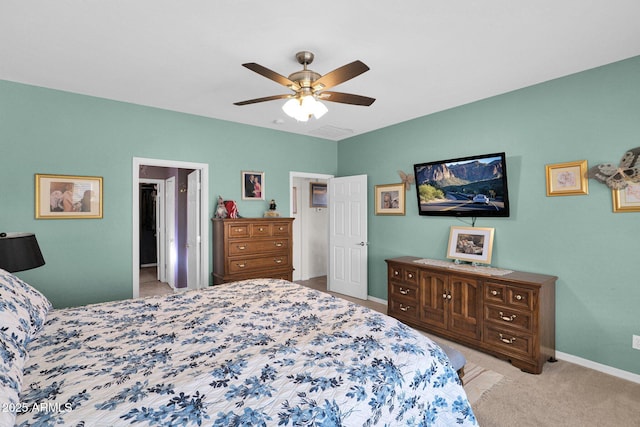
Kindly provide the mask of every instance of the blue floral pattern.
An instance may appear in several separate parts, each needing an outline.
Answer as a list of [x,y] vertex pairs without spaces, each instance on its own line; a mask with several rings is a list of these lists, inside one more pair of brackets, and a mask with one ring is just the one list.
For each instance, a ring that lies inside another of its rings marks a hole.
[[51,311],[40,335],[27,346],[30,357],[25,366],[21,404],[28,409],[46,403],[55,410],[22,411],[16,418],[19,426],[79,425],[214,426],[388,426],[392,425],[423,426],[477,425],[471,406],[444,352],[431,340],[392,318],[347,301],[285,281],[270,279],[256,279],[160,297],[145,298]]

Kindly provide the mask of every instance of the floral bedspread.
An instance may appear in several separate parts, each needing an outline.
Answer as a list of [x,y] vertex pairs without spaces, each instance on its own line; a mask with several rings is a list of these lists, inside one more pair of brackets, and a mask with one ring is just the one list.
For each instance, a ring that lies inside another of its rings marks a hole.
[[477,425],[472,409],[444,352],[432,341],[392,318],[347,301],[285,281],[260,278],[162,297],[144,298],[50,311],[43,332],[29,344],[17,424],[23,426],[47,425],[86,426],[148,425],[153,426],[280,426],[299,425],[310,426],[426,426]]

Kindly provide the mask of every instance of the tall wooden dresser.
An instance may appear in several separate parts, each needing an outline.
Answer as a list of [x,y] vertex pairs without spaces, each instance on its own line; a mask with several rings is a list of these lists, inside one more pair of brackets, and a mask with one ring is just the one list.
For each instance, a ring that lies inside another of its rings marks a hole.
[[219,219],[213,218],[213,285],[252,278],[278,278],[292,281],[293,276],[292,237],[292,228],[293,218],[253,218]]

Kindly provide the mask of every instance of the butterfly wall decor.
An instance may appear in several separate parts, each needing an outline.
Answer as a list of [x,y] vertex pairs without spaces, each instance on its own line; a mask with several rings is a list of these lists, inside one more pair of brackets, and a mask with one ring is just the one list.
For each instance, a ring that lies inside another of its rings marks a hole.
[[588,173],[588,177],[596,180],[605,184],[611,189],[618,190],[627,187],[629,183],[635,183],[640,182],[640,146],[626,152],[623,156],[618,166],[608,163],[600,164],[589,169]]
[[414,183],[414,175],[412,174],[407,174],[402,171],[398,170],[398,173],[402,181],[405,185],[405,190],[407,190],[407,191],[411,189],[411,184]]

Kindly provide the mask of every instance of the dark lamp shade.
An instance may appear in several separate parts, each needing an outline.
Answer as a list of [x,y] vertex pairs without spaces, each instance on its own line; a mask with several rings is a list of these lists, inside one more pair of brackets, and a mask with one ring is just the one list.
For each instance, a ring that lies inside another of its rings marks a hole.
[[39,267],[45,264],[45,262],[34,234],[30,233],[0,233],[0,268],[12,273],[22,271]]

